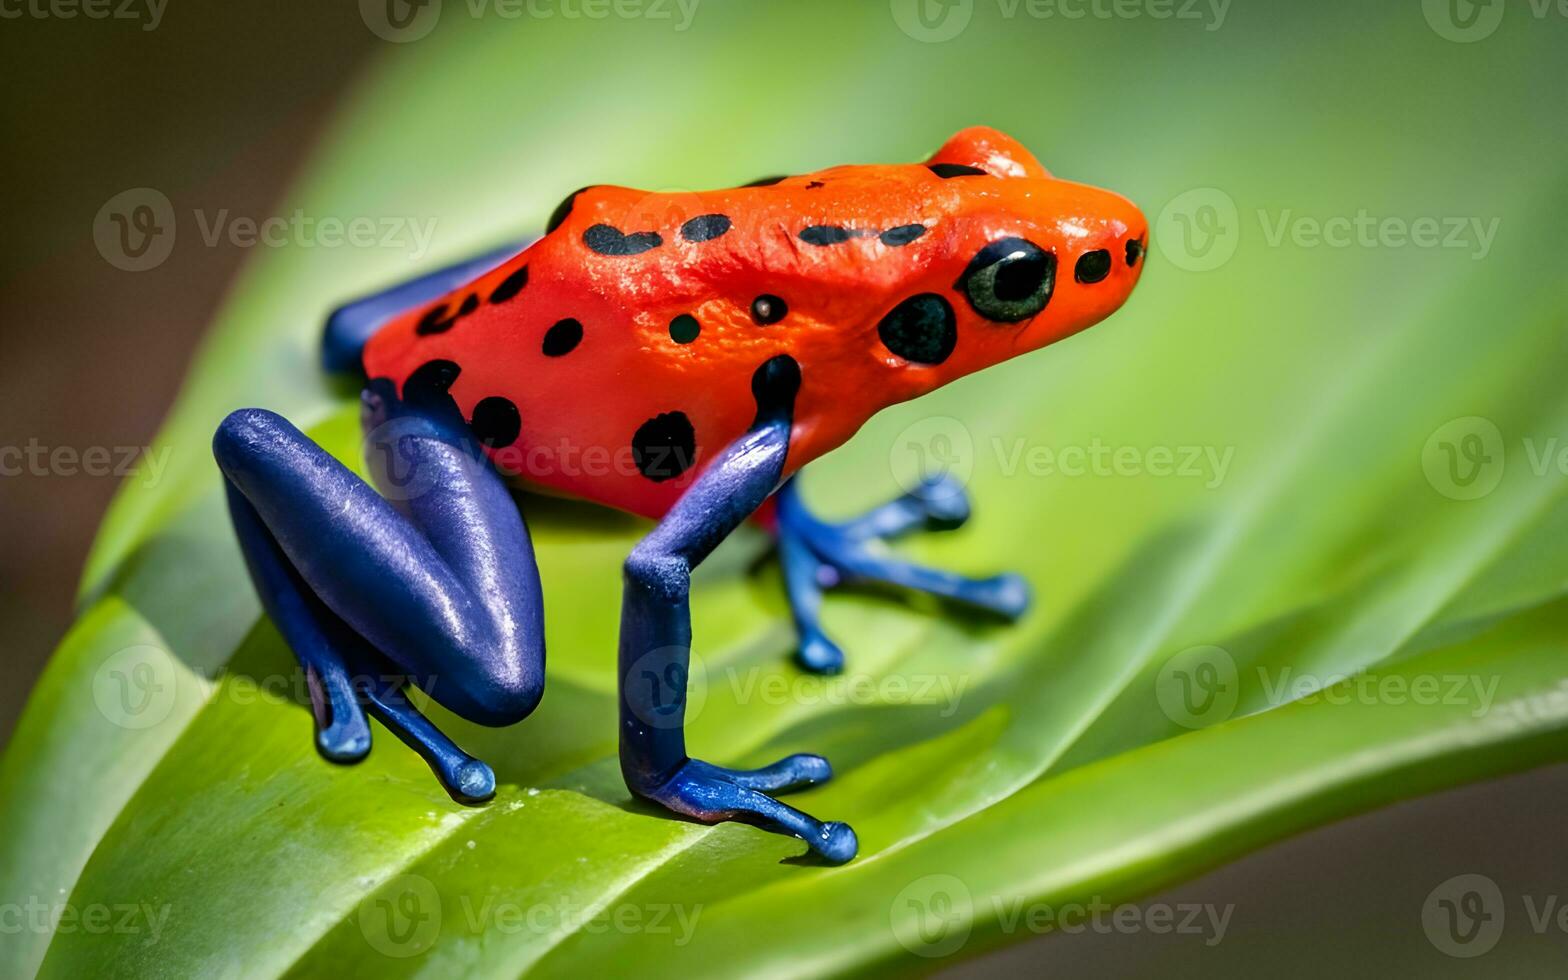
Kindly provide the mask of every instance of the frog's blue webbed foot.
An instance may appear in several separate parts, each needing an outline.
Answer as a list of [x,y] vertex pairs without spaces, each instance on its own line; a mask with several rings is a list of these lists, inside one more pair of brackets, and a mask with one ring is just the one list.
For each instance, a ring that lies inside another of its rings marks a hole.
[[364,393],[368,454],[385,498],[280,416],[258,409],[238,410],[225,419],[214,437],[214,454],[225,476],[232,520],[263,606],[307,672],[320,752],[332,761],[356,762],[370,749],[367,709],[426,759],[452,797],[472,803],[493,795],[495,778],[486,765],[464,753],[409,703],[402,688],[410,680],[445,707],[479,724],[510,725],[533,711],[544,685],[542,603],[531,543],[517,507],[500,476],[486,461],[445,390],[451,380],[437,361],[434,370],[414,372],[399,400],[386,380],[371,381]]
[[818,673],[835,673],[843,669],[844,653],[821,629],[820,612],[823,590],[847,583],[877,582],[918,590],[1013,621],[1023,614],[1029,606],[1029,586],[1021,576],[1009,573],[975,579],[916,565],[891,555],[881,543],[915,530],[951,530],[964,524],[970,512],[966,494],[957,482],[946,476],[927,479],[912,491],[857,518],[842,522],[826,522],[808,512],[794,478],[777,491],[777,538],[788,598],[799,636],[797,660],[804,669]]
[[780,355],[761,365],[752,384],[759,414],[751,431],[717,457],[627,559],[620,642],[621,766],[628,786],[636,795],[704,823],[743,820],[777,833],[800,837],[825,859],[838,864],[853,857],[859,846],[853,830],[844,823],[820,822],[766,794],[815,785],[832,777],[827,761],[816,755],[794,755],[759,770],[730,770],[689,758],[684,745],[684,718],[691,632],[689,603],[690,572],[737,526],[762,504],[778,484],[788,450],[794,396],[800,384],[799,368],[791,358]]

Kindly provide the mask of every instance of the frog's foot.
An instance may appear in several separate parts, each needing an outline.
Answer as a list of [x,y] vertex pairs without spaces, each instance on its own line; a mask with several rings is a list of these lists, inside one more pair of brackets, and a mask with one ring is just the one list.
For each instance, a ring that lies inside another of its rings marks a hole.
[[818,673],[835,673],[843,669],[844,654],[824,633],[819,622],[822,591],[849,583],[880,582],[924,592],[1013,621],[1022,615],[1029,606],[1029,588],[1022,576],[1009,573],[975,579],[916,565],[890,555],[882,543],[913,530],[951,530],[964,524],[970,512],[966,495],[957,482],[946,476],[926,480],[914,490],[859,517],[836,524],[818,519],[806,509],[793,479],[778,490],[777,534],[787,593],[800,639],[797,658],[803,669]]
[[371,736],[366,709],[425,759],[448,793],[460,803],[480,803],[493,797],[497,783],[490,766],[464,752],[407,699],[403,678],[388,664],[373,669],[367,665],[378,659],[369,649],[348,647],[366,669],[351,679],[341,659],[323,655],[305,667],[317,732],[316,747],[325,758],[344,765],[362,761],[371,749]]
[[690,758],[660,785],[647,787],[632,786],[638,795],[694,820],[709,824],[732,820],[746,821],[771,831],[801,838],[826,861],[839,865],[850,860],[858,852],[858,840],[851,826],[840,822],[821,822],[765,794],[762,790],[782,793],[824,782],[832,776],[827,760],[815,755],[797,754],[758,770],[730,770]]
[[368,648],[351,642],[345,646],[360,669],[351,679],[341,657],[321,656],[305,667],[317,732],[317,750],[328,760],[346,765],[361,762],[371,748],[371,734],[366,709],[425,760],[450,795],[458,802],[468,804],[484,802],[494,796],[496,781],[490,766],[464,752],[415,707],[406,695],[405,678]]

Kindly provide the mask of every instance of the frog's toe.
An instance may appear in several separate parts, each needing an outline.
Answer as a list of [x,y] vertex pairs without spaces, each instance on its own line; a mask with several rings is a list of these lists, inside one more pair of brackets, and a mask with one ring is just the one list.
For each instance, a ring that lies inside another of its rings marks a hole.
[[825,634],[819,621],[823,591],[843,584],[880,583],[925,593],[1011,621],[1020,618],[1030,606],[1030,589],[1025,578],[1012,572],[975,579],[915,564],[895,556],[882,542],[917,529],[940,530],[957,527],[969,518],[970,506],[961,485],[949,475],[924,480],[916,489],[860,517],[844,522],[826,522],[809,513],[792,480],[778,491],[777,532],[786,589],[799,636],[796,658],[803,669],[817,673],[837,673],[843,669],[844,654]]
[[334,724],[318,732],[316,738],[318,752],[329,761],[342,764],[359,763],[368,753],[371,746],[371,734],[364,717],[361,713],[346,723]]
[[803,839],[822,859],[837,864],[853,859],[858,849],[858,839],[850,826],[840,822],[822,822],[773,798],[748,784],[777,780],[788,768],[808,772],[827,769],[826,761],[816,756],[802,755],[790,757],[766,769],[748,773],[735,773],[695,760],[689,760],[666,782],[660,786],[637,790],[638,794],[675,812],[705,823],[716,823],[733,820],[750,823],[770,831]]
[[1021,618],[1027,611],[1031,603],[1031,589],[1026,578],[1016,573],[1003,573],[988,578],[971,581],[972,588],[967,598],[969,604],[992,612],[1009,620]]
[[812,843],[813,848],[829,862],[835,864],[842,864],[854,858],[858,851],[858,838],[852,827],[846,823],[835,821],[823,823],[818,841]]
[[371,746],[371,735],[368,721],[352,684],[340,663],[330,662],[320,671],[307,665],[305,673],[316,730],[315,740],[318,751],[327,760],[342,764],[358,763],[367,755]]
[[398,683],[384,683],[367,689],[367,705],[377,718],[404,742],[423,757],[451,797],[458,802],[468,804],[481,803],[493,797],[496,787],[495,775],[488,765],[463,751],[412,704]]
[[924,511],[927,530],[951,530],[961,527],[971,517],[971,508],[968,495],[960,482],[948,473],[924,480],[908,497]]
[[483,761],[471,758],[466,762],[458,764],[450,774],[448,784],[449,791],[459,802],[472,803],[484,802],[494,796],[496,789],[496,779],[492,769]]
[[825,758],[815,754],[799,753],[787,757],[765,767],[749,770],[728,769],[693,760],[687,764],[696,771],[712,777],[724,780],[742,788],[765,792],[784,793],[803,789],[826,782],[832,778],[832,768]]
[[823,674],[837,674],[843,671],[846,658],[838,645],[818,631],[803,632],[797,650],[797,660],[802,669],[812,673]]

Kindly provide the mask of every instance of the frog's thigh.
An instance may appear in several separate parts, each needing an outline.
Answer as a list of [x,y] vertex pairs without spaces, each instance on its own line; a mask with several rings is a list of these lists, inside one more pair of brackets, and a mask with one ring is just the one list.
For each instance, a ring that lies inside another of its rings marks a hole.
[[470,720],[491,725],[511,724],[533,711],[544,685],[542,604],[537,570],[526,526],[502,479],[480,456],[458,419],[396,407],[386,422],[371,432],[369,454],[390,454],[404,467],[400,487],[390,488],[396,507],[280,416],[256,408],[231,413],[214,436],[214,454],[235,491],[244,498],[308,590],[373,648],[392,660],[439,703]]

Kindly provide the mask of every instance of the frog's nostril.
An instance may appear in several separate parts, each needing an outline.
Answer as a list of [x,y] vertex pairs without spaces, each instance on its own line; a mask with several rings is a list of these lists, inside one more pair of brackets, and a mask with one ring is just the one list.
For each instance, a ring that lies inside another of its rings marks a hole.
[[1088,284],[1097,283],[1105,279],[1111,270],[1112,262],[1110,252],[1105,249],[1096,249],[1082,254],[1076,262],[1074,276],[1078,282]]
[[1126,242],[1125,251],[1125,256],[1126,264],[1130,267],[1135,266],[1142,256],[1144,248],[1141,236],[1137,238],[1130,239]]

